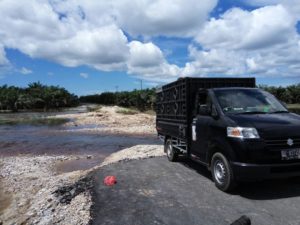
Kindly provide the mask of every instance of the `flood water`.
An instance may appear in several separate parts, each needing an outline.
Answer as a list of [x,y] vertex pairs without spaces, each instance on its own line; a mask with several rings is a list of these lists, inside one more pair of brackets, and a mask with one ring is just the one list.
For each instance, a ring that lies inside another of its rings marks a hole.
[[[139,136],[117,135],[101,133],[91,133],[87,131],[84,131],[84,128],[95,128],[95,126],[91,125],[75,127],[66,127],[62,125],[41,125],[19,124],[15,125],[0,125],[0,157],[27,155],[73,155],[84,156],[84,157],[74,161],[66,161],[57,167],[60,172],[67,172],[80,169],[88,169],[100,163],[105,157],[114,152],[139,144],[157,144],[159,143],[155,135],[151,136]],[[45,116],[45,113],[16,113],[14,114],[0,114],[0,117],[13,118],[18,117]],[[82,107],[77,110],[73,109],[72,111],[58,112],[57,114],[81,113],[85,111]],[[93,157],[83,158],[88,155]],[[57,113],[51,113],[51,115],[55,114]],[[82,128],[83,132],[80,131]]]

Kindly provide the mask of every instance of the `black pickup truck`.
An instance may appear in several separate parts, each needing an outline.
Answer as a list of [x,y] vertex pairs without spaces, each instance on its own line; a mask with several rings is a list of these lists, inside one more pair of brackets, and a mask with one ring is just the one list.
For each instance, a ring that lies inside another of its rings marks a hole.
[[172,83],[168,84],[157,90],[156,110],[157,112],[156,127],[159,137],[164,141],[166,154],[170,161],[176,161],[179,155],[185,155],[207,167],[211,172],[216,186],[223,191],[230,191],[237,185],[238,181],[294,176],[300,176],[300,116],[289,112],[286,107],[271,94],[255,87],[255,78],[182,78]]

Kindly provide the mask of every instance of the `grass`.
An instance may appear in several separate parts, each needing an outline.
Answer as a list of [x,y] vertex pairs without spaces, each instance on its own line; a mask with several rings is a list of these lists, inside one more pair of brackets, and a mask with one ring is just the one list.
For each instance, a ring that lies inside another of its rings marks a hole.
[[17,119],[0,119],[0,125],[24,125],[45,126],[55,126],[63,124],[69,121],[68,119],[62,118],[23,118],[19,118]]
[[102,107],[103,106],[97,105],[95,106],[87,106],[87,111],[89,112],[93,112],[100,111]]
[[118,113],[126,115],[134,115],[140,112],[136,111],[138,110],[130,109],[123,108],[116,110],[116,113]]
[[290,110],[290,108],[293,109],[300,109],[300,104],[288,104],[287,106]]
[[153,110],[147,110],[143,112],[143,113],[154,116],[156,115],[156,112]]
[[300,114],[300,104],[288,104],[287,107],[289,110],[290,111],[295,113]]

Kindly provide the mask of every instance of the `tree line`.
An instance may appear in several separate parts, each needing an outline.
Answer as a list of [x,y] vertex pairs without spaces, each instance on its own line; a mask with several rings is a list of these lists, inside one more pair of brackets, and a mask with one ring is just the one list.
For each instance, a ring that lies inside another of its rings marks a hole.
[[6,85],[0,86],[0,110],[8,110],[16,112],[20,110],[42,110],[46,111],[50,109],[57,109],[63,107],[67,107],[76,106],[79,104],[79,100],[77,96],[68,92],[67,90],[61,87],[57,86],[49,86],[43,85],[38,82],[29,84],[27,88],[23,88],[12,86],[8,86]]
[[[150,109],[154,109],[155,101],[155,88],[150,89],[129,91],[115,92],[116,93],[110,92],[106,92],[99,94],[84,96],[80,97],[80,102],[90,103],[94,103],[108,105],[117,105],[125,107],[134,107],[142,111]],[[300,103],[300,83],[296,85],[292,85],[285,87],[278,86],[280,87],[263,85],[259,85],[258,87],[265,90],[269,92],[279,99],[279,100],[288,104],[295,104]]]
[[138,109],[141,111],[149,110],[150,109],[154,109],[155,99],[155,88],[151,88],[153,89],[136,90],[130,91],[114,92],[116,93],[110,92],[106,92],[99,94],[84,96],[80,97],[80,101],[82,102],[89,103],[94,103],[108,105],[118,105],[124,107],[133,107]]
[[[21,88],[13,86],[8,86],[6,85],[0,86],[0,110],[9,110],[13,111],[43,109],[41,110],[57,109],[63,107],[77,106],[79,102],[86,103],[92,103],[108,105],[118,105],[124,107],[133,107],[142,111],[152,109],[155,107],[155,88],[150,89],[115,92],[106,92],[99,94],[83,96],[79,98],[75,95],[70,93],[64,88],[57,86],[49,86],[43,85],[38,82],[29,84],[27,88]],[[300,104],[300,84],[292,85],[285,87],[278,86],[280,87],[261,85],[258,87],[271,93],[284,103],[291,104]]]
[[294,85],[290,85],[286,87],[279,86],[279,87],[272,86],[260,85],[259,88],[263,89],[271,93],[272,94],[281,101],[286,103],[289,104],[299,104],[300,102],[300,83]]

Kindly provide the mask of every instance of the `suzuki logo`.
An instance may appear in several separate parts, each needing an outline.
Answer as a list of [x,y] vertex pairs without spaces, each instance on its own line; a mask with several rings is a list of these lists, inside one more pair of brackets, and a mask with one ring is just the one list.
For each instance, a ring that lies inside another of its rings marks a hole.
[[294,144],[292,139],[289,138],[287,141],[287,143],[290,147],[291,146]]

